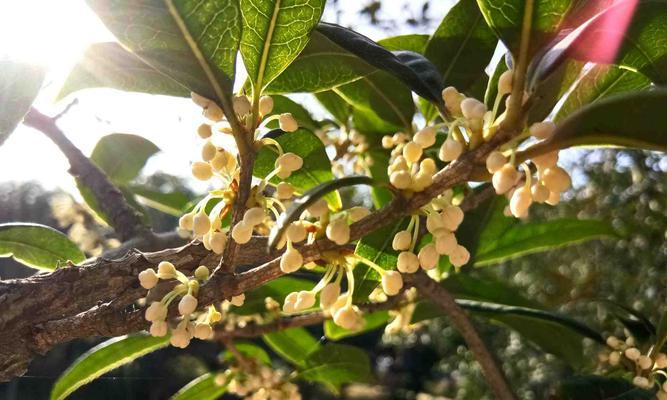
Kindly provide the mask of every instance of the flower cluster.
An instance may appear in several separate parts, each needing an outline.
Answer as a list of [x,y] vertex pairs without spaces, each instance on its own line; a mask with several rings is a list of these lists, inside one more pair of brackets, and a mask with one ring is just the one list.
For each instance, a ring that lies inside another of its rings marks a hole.
[[268,366],[264,365],[257,365],[253,360],[248,360],[248,362],[242,366],[233,366],[223,373],[218,374],[215,378],[214,383],[221,386],[226,385],[229,392],[235,395],[248,400],[301,400],[301,395],[297,386],[288,380],[284,372],[280,370],[275,370]]
[[138,278],[142,287],[149,290],[155,287],[160,279],[165,280],[176,279],[179,283],[159,301],[154,301],[146,308],[145,319],[151,323],[150,332],[151,336],[165,336],[170,329],[167,319],[169,305],[178,298],[178,312],[181,317],[175,328],[172,328],[170,342],[174,347],[186,348],[193,337],[200,339],[208,339],[212,337],[213,331],[211,325],[219,321],[222,316],[213,306],[208,306],[205,312],[197,312],[198,302],[197,298],[200,282],[206,281],[209,276],[209,269],[205,266],[199,266],[194,273],[194,277],[190,278],[176,269],[172,262],[164,261],[158,265],[157,272],[153,269],[149,268],[140,272]]
[[335,175],[340,177],[348,175],[351,172],[362,175],[370,175],[369,167],[373,165],[373,161],[368,152],[369,146],[364,135],[353,129],[348,132],[342,126],[340,129],[330,130],[318,130],[316,133],[325,146],[335,149],[336,153],[332,163],[332,171]]
[[623,340],[615,336],[609,336],[606,341],[608,347],[607,351],[600,353],[599,358],[602,363],[608,364],[612,367],[622,366],[633,373],[632,383],[636,386],[643,389],[651,389],[657,386],[658,388],[656,395],[659,400],[667,400],[667,380],[665,380],[667,365],[667,354],[657,351],[652,347],[644,353],[639,349],[635,339],[631,336],[627,334],[627,338]]

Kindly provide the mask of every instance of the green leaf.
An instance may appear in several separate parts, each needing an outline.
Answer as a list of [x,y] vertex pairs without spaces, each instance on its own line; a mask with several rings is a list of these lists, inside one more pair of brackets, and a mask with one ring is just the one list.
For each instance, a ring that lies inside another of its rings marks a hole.
[[558,149],[574,146],[616,146],[647,149],[648,150],[667,151],[667,115],[664,111],[667,103],[667,88],[653,90],[614,95],[586,106],[571,114],[560,122],[553,136],[549,139],[527,149],[516,156],[520,159],[524,159]]
[[0,257],[7,257],[12,256],[17,261],[29,267],[46,270],[52,270],[68,261],[79,263],[85,259],[83,252],[64,234],[48,226],[28,223],[9,223],[0,225]]
[[221,386],[216,384],[216,374],[212,373],[206,373],[188,383],[172,396],[170,400],[216,400],[226,392],[226,385]]
[[[250,342],[245,342],[235,341],[234,345],[236,349],[241,354],[246,357],[254,360],[265,365],[271,365],[271,360],[269,356],[265,350],[259,346],[254,344]],[[230,351],[226,350],[222,355],[222,360],[230,360],[235,357]]]
[[485,22],[475,0],[460,0],[448,13],[429,40],[425,50],[426,57],[433,62],[441,74],[446,86],[455,86],[458,90],[468,93],[471,86],[478,81],[486,78],[485,68],[491,60],[497,43],[497,39],[494,33]]
[[255,91],[259,93],[295,59],[308,43],[310,32],[319,21],[324,8],[324,0],[241,0],[243,27],[240,50],[246,69],[251,80]]
[[241,36],[240,12],[238,0],[88,0],[86,1],[120,42],[148,64],[192,91],[212,99],[218,99],[225,92],[231,91],[234,76],[237,50]]
[[[374,148],[368,151],[368,156],[372,160],[372,164],[369,167],[371,177],[378,182],[389,183],[389,178],[387,172],[390,156],[388,151],[380,148]],[[371,192],[374,204],[377,210],[390,202],[393,196],[390,190],[386,187],[378,186],[374,186]]]
[[[377,130],[361,127],[360,130],[373,132],[405,130],[410,131],[413,117],[415,110],[414,103],[409,89],[398,80],[386,72],[382,71],[377,71],[354,82],[334,88],[333,91],[351,105],[355,111],[376,119],[379,123],[373,123],[373,127],[378,126]],[[359,115],[355,112],[355,118]]]
[[51,400],[62,400],[79,388],[106,373],[121,366],[129,363],[151,352],[167,346],[169,342],[169,337],[153,337],[144,333],[114,338],[101,343],[80,356],[59,378],[54,385],[50,396]]
[[[667,83],[667,43],[663,40],[667,35],[667,0],[647,0],[645,1],[633,1],[619,2],[606,10],[603,14],[596,17],[579,33],[573,45],[568,48],[568,56],[583,61],[590,61],[598,63],[613,63],[634,71],[638,71],[651,79],[654,83],[661,84]],[[618,21],[622,21],[630,14],[631,18],[628,25]]]
[[[510,50],[513,54],[517,54],[520,40],[525,4],[525,0],[476,0],[487,23]],[[574,1],[570,0],[534,0],[533,16],[531,25],[530,48],[529,53],[533,54],[554,38]]]
[[283,358],[298,367],[304,367],[308,365],[306,360],[309,354],[322,348],[319,342],[303,328],[291,328],[286,330],[274,332],[264,335],[263,339],[268,346],[275,352]]
[[[332,181],[334,177],[331,171],[331,164],[322,141],[311,131],[304,129],[300,129],[294,132],[286,133],[279,131],[273,131],[267,135],[279,143],[285,153],[290,152],[300,156],[303,160],[303,167],[299,170],[292,173],[285,181],[289,183],[300,192],[304,192],[322,183]],[[258,153],[253,172],[255,177],[264,178],[274,170],[278,153],[274,146],[263,146]],[[332,194],[326,197],[329,204],[336,208],[341,206],[340,199],[337,194]],[[277,184],[281,180],[275,177],[270,181]]]
[[370,39],[354,31],[335,24],[321,23],[317,26],[318,31],[340,46],[381,70],[385,71],[401,81],[417,94],[437,104],[442,104],[441,91],[443,87],[441,77],[436,67],[427,59],[419,54],[407,51],[401,51],[393,53],[384,48]]
[[555,121],[560,121],[577,110],[588,104],[594,103],[611,95],[626,92],[642,90],[646,88],[650,85],[650,81],[642,74],[610,65],[596,65],[591,68],[578,80],[577,84],[567,97],[554,118]]
[[[298,126],[313,131],[315,131],[320,128],[320,124],[314,120],[308,111],[300,104],[285,96],[277,95],[273,95],[272,97],[274,104],[273,111],[266,116],[277,115],[284,113],[291,113],[298,123]],[[277,120],[274,120],[267,123],[266,127],[270,129],[279,129],[279,124]]]
[[180,217],[191,200],[187,195],[181,192],[168,192],[168,193],[157,191],[145,186],[139,185],[130,185],[128,188],[138,199],[140,203],[173,216]]
[[339,326],[331,320],[326,320],[324,324],[324,333],[327,338],[335,341],[365,333],[379,328],[385,325],[389,319],[389,315],[387,311],[379,311],[372,313],[363,315],[364,323],[363,327],[361,329],[352,331]]
[[314,29],[308,44],[301,53],[286,69],[271,82],[266,89],[266,93],[286,93],[305,92],[316,93],[328,90],[335,87],[355,81],[368,74],[373,72],[377,69],[363,60],[330,40],[324,35]]
[[584,376],[573,376],[561,382],[553,400],[647,400],[654,399],[655,395],[650,391],[643,390],[636,387],[630,382],[624,379],[594,375],[588,375]]
[[342,384],[353,382],[370,382],[373,378],[371,370],[370,361],[366,352],[356,347],[347,345],[329,343],[315,351],[309,353],[304,366],[298,375],[302,378],[311,381],[321,382],[332,388],[339,389]]
[[0,145],[2,145],[9,136],[16,128],[30,108],[41,87],[44,77],[44,70],[35,66],[27,64],[4,59],[0,59]]
[[559,219],[545,222],[515,223],[507,227],[501,234],[481,240],[474,258],[476,266],[482,266],[532,253],[543,251],[597,238],[618,236],[609,222],[594,220]]
[[324,92],[315,93],[315,96],[325,109],[332,115],[336,122],[344,126],[346,126],[352,114],[352,109],[351,105],[333,91],[322,91]]
[[429,39],[429,35],[423,34],[405,34],[407,35],[402,35],[385,38],[378,41],[377,43],[390,51],[412,51],[423,55],[426,48],[426,45]]
[[139,92],[184,97],[189,97],[190,92],[188,88],[160,72],[115,42],[95,43],[88,47],[82,57],[77,63],[69,74],[58,95],[59,100],[72,93],[83,89],[104,87],[133,92]]
[[158,147],[150,141],[141,137],[136,135],[115,133],[105,136],[100,139],[93,150],[90,158],[107,176],[113,183],[126,183],[136,178],[150,157],[159,151]]
[[350,176],[323,183],[308,191],[298,198],[294,200],[290,206],[279,217],[269,236],[269,247],[274,248],[282,238],[289,225],[294,221],[298,220],[303,212],[314,203],[328,194],[342,188],[362,184],[371,186],[374,182],[372,178],[365,176]]
[[638,343],[643,344],[648,343],[652,344],[655,342],[656,328],[650,320],[641,312],[615,301],[603,299],[599,301],[608,308],[615,318],[619,320],[627,329],[636,340]]
[[579,62],[569,60],[561,64],[550,74],[543,79],[535,82],[533,87],[530,88],[534,102],[529,112],[528,119],[529,124],[535,122],[542,121],[551,114],[553,109],[564,95],[568,92],[579,76],[584,65]]

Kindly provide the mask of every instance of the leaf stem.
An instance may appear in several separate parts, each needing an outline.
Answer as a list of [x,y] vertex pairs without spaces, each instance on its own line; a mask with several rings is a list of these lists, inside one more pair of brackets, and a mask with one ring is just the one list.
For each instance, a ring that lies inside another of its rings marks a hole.
[[512,90],[508,106],[506,117],[503,123],[504,128],[508,130],[514,130],[520,121],[522,112],[523,97],[525,85],[526,74],[529,62],[529,49],[534,7],[534,0],[525,0],[524,7],[524,11],[521,35],[518,59],[517,63],[514,69]]

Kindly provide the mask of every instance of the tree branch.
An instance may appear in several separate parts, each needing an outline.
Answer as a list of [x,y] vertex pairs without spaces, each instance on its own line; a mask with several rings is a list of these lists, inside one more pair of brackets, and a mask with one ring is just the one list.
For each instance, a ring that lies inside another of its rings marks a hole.
[[514,400],[516,397],[495,359],[486,346],[470,319],[462,308],[456,302],[453,296],[443,287],[429,277],[422,270],[414,274],[406,276],[406,281],[412,284],[420,293],[428,298],[444,312],[457,331],[461,334],[480,366],[488,384],[497,398],[503,400]]
[[55,143],[66,157],[70,165],[70,174],[90,189],[102,212],[109,218],[109,222],[114,229],[119,238],[123,242],[133,238],[152,234],[150,229],[144,225],[139,214],[128,204],[120,190],[113,185],[102,171],[72,143],[56,125],[56,119],[48,117],[32,107],[24,119],[24,124],[40,131]]

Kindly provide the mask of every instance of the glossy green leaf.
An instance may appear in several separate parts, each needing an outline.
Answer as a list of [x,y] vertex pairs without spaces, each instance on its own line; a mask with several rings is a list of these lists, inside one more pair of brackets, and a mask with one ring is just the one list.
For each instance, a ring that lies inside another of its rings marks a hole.
[[474,257],[476,266],[483,266],[528,254],[556,248],[592,239],[618,236],[613,228],[608,222],[593,220],[560,219],[542,222],[518,223],[511,224],[500,234],[491,238],[487,236],[486,240],[480,242]]
[[[525,0],[477,0],[480,9],[488,25],[492,28],[513,54],[517,54],[520,40],[524,14]],[[570,0],[534,0],[533,16],[531,25],[530,48],[530,53],[535,53],[544,45],[554,38],[574,1]]]
[[292,62],[304,48],[308,42],[310,32],[319,21],[324,8],[325,0],[241,0],[243,27],[240,50],[246,69],[256,91],[260,92]]
[[[594,19],[577,36],[573,45],[568,48],[568,56],[580,60],[601,63],[613,63],[640,72],[651,79],[654,83],[661,84],[667,83],[667,43],[664,39],[667,35],[667,0],[645,0],[643,1],[622,1],[609,8],[601,15]],[[622,22],[631,14],[631,19],[627,26]]]
[[386,324],[389,319],[389,315],[387,311],[380,311],[363,315],[364,324],[362,328],[358,330],[349,330],[339,326],[331,320],[326,320],[324,324],[324,333],[327,338],[335,341],[369,332],[370,331],[378,329]]
[[50,397],[53,400],[63,399],[82,386],[110,371],[135,360],[149,353],[169,345],[169,337],[153,337],[145,333],[114,338],[97,345],[81,356],[61,375],[54,385]]
[[[271,360],[269,356],[265,350],[259,346],[249,342],[235,341],[234,345],[237,351],[244,356],[265,365],[271,365]],[[230,360],[235,357],[230,351],[226,350],[222,355],[222,360]]]
[[361,184],[366,185],[373,185],[374,182],[372,178],[365,176],[350,176],[329,181],[321,184],[309,190],[301,196],[293,201],[291,205],[279,217],[269,236],[269,248],[275,247],[283,237],[285,232],[291,223],[299,219],[302,213],[319,199],[323,198],[330,193],[334,192],[342,188]]
[[130,185],[128,188],[131,193],[138,198],[139,202],[147,206],[152,208],[174,216],[180,217],[191,200],[185,193],[179,192],[167,192],[157,191],[151,188],[139,185]]
[[64,234],[50,227],[42,225],[29,223],[9,223],[0,225],[0,257],[7,257],[12,256],[17,261],[27,266],[44,270],[53,270],[59,266],[63,266],[68,260],[78,264],[85,259],[83,252]]
[[448,13],[429,40],[425,50],[426,57],[434,63],[442,75],[445,85],[455,87],[462,92],[469,93],[468,89],[477,81],[486,78],[485,67],[489,64],[497,44],[497,39],[494,33],[485,22],[475,0],[460,0]]
[[[403,130],[411,130],[412,118],[415,111],[414,103],[409,89],[394,77],[383,71],[377,71],[352,83],[334,88],[333,91],[350,104],[355,110],[378,120],[383,124],[380,129],[394,131]],[[367,129],[360,129],[366,132]]]
[[[272,96],[274,106],[272,112],[266,116],[277,115],[284,113],[291,113],[298,123],[298,126],[305,128],[312,131],[316,131],[320,126],[320,124],[314,120],[308,111],[300,104],[285,96],[277,95]],[[279,129],[279,124],[277,120],[272,120],[266,126],[270,129]]]
[[316,30],[311,33],[311,38],[308,44],[295,60],[265,88],[267,93],[284,93],[305,92],[318,93],[356,80],[375,71],[375,68],[357,56],[333,42]]
[[331,114],[335,121],[344,126],[347,126],[349,120],[352,114],[352,106],[334,92],[329,90],[317,93],[315,93],[315,97],[326,110]]
[[584,376],[573,376],[561,382],[553,398],[555,400],[646,400],[655,399],[655,394],[650,391],[643,390],[636,387],[628,380],[620,378],[595,375],[588,375]]
[[121,43],[157,70],[173,79],[190,90],[212,99],[216,99],[225,92],[231,91],[234,75],[238,45],[241,38],[241,20],[238,0],[166,0],[162,1],[148,0],[87,0],[87,2]]
[[667,100],[667,90],[662,88],[653,90],[614,95],[584,107],[573,113],[561,121],[552,137],[520,153],[518,157],[522,159],[554,150],[574,146],[619,146],[661,151],[667,151],[667,115],[664,111]]
[[422,34],[405,34],[407,35],[402,35],[385,38],[378,41],[377,43],[390,51],[412,51],[423,55],[430,35]]
[[59,99],[79,90],[91,88],[111,88],[124,91],[149,93],[183,97],[189,97],[190,90],[173,79],[157,70],[145,62],[139,57],[115,42],[106,42],[104,43],[95,43],[88,47],[82,57],[77,63],[69,74],[58,95]]
[[335,24],[320,23],[316,29],[335,43],[379,69],[388,73],[399,80],[417,94],[435,103],[442,103],[441,91],[443,87],[441,77],[436,67],[427,59],[419,54],[407,51],[391,52],[370,39],[354,31]]
[[343,384],[353,382],[369,382],[373,379],[369,357],[366,352],[359,348],[347,345],[329,343],[310,353],[305,361],[305,364],[299,374],[301,378],[311,381],[319,382],[323,383],[332,388],[339,389]]
[[586,72],[578,81],[574,89],[570,92],[554,118],[555,121],[559,121],[586,105],[596,102],[611,95],[627,92],[643,90],[650,85],[650,81],[642,74],[610,65],[596,65]]
[[[387,172],[390,156],[388,152],[380,148],[374,148],[369,151],[367,157],[371,157],[372,163],[369,167],[371,177],[378,182],[389,183],[389,178]],[[393,197],[391,191],[386,187],[380,186],[378,185],[373,187],[371,192],[374,205],[378,209],[389,203]]]
[[263,336],[264,342],[275,352],[283,358],[298,367],[304,367],[308,365],[306,360],[311,353],[320,349],[321,345],[308,331],[303,328],[291,328],[289,329],[270,333]]
[[27,64],[4,59],[0,59],[0,145],[2,145],[9,136],[16,128],[30,108],[41,87],[44,77],[44,70],[38,67]]
[[[299,170],[292,173],[290,177],[285,180],[293,186],[300,192],[304,192],[322,183],[332,181],[334,177],[331,171],[331,163],[328,157],[323,143],[314,133],[305,129],[300,129],[294,132],[284,133],[278,130],[276,135],[270,134],[281,146],[284,152],[289,152],[299,155],[303,160],[303,167]],[[274,146],[264,146],[258,153],[253,172],[256,177],[264,178],[274,170],[278,153]],[[340,207],[340,200],[337,194],[327,196],[327,201],[334,207]],[[281,181],[275,176],[270,182],[277,183]]]
[[158,147],[150,141],[140,136],[128,134],[115,133],[102,137],[97,143],[91,154],[90,158],[107,176],[112,181],[116,183],[126,183],[136,178],[150,157],[159,151]]
[[567,94],[572,86],[577,80],[584,65],[576,61],[569,60],[559,65],[550,75],[544,79],[535,83],[530,89],[532,97],[534,101],[533,105],[530,109],[527,122],[530,124],[534,122],[542,121],[551,114],[554,108],[562,97]]
[[187,384],[171,397],[171,400],[216,400],[226,392],[226,385],[216,385],[216,374],[212,373],[207,373],[193,380]]

